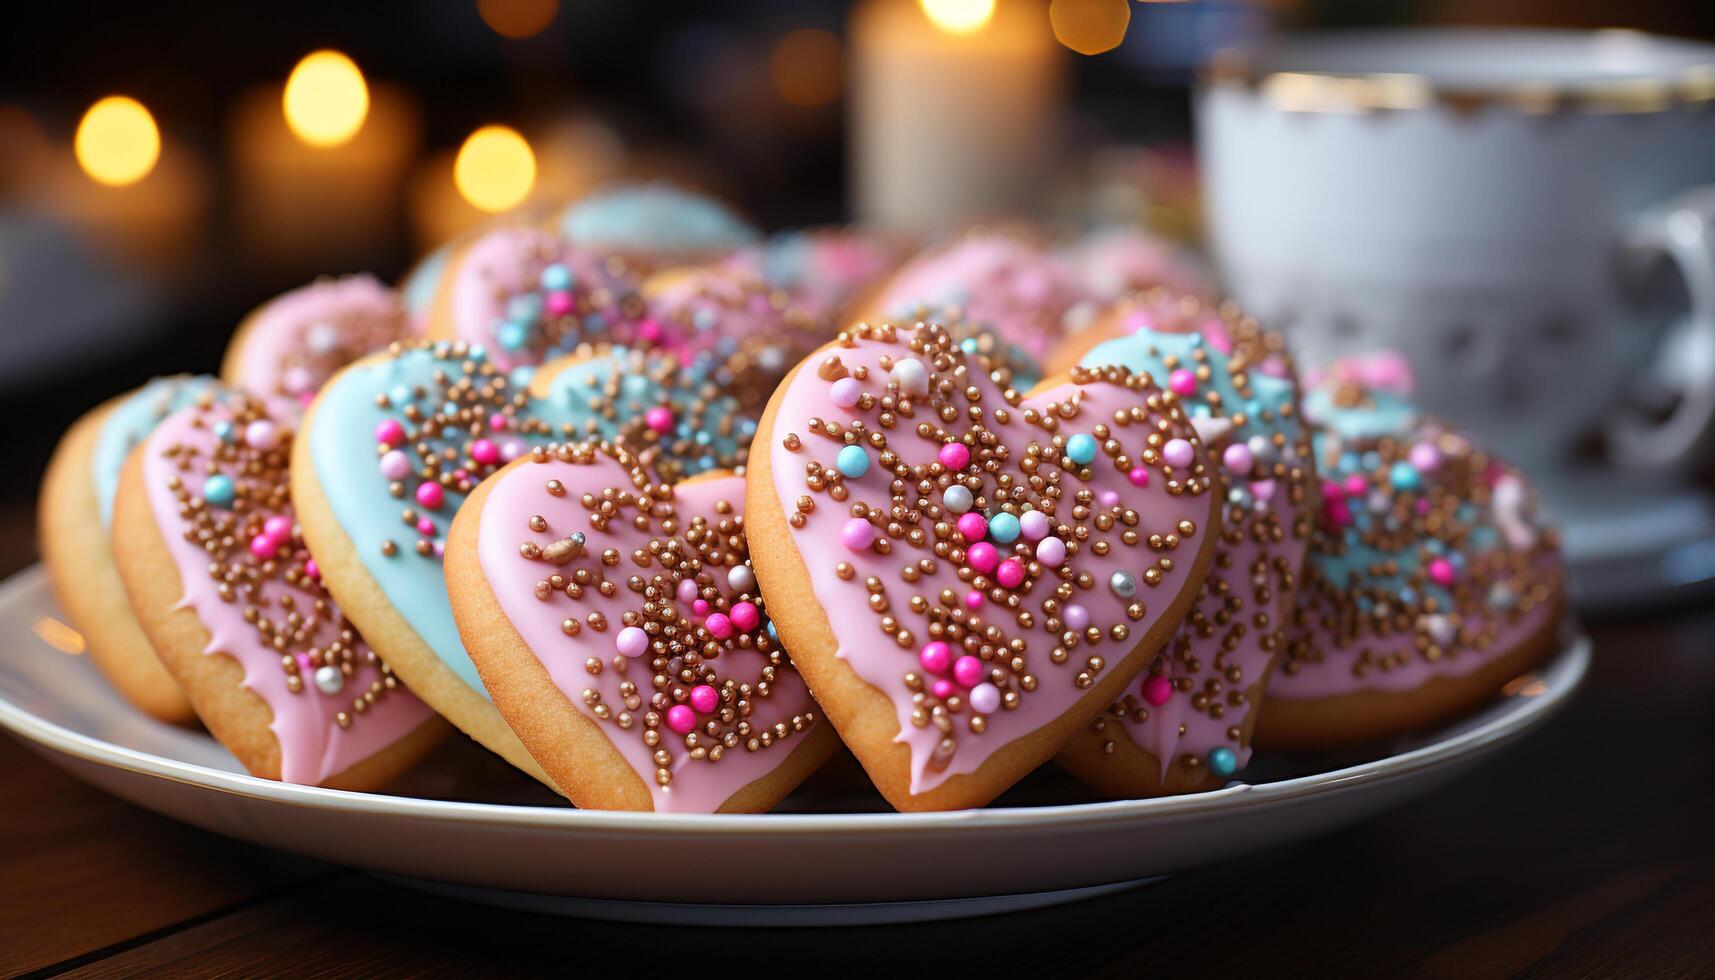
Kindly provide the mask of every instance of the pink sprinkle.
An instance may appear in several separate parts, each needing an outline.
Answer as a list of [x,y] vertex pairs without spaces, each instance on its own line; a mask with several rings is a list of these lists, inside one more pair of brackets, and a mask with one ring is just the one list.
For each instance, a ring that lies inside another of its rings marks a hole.
[[375,432],[375,437],[378,443],[389,446],[399,446],[404,440],[405,436],[402,424],[398,420],[389,418],[384,420],[377,425]]
[[1278,355],[1269,355],[1262,360],[1261,369],[1264,374],[1277,378],[1286,378],[1289,373],[1285,360]]
[[1164,704],[1171,698],[1173,691],[1173,684],[1163,675],[1150,675],[1142,684],[1142,695],[1145,701],[1152,706],[1160,706]]
[[419,533],[425,536],[433,536],[436,532],[436,525],[429,519],[425,517],[420,519],[416,525]]
[[555,291],[547,294],[545,298],[545,309],[549,315],[557,317],[566,315],[573,310],[573,297],[570,292],[562,291]]
[[973,545],[967,550],[966,557],[967,564],[978,573],[987,574],[994,571],[999,561],[998,553],[993,545],[985,541]]
[[963,687],[968,688],[973,687],[982,681],[985,675],[985,671],[981,659],[971,655],[965,655],[958,658],[953,665],[954,680]]
[[718,639],[729,639],[733,634],[733,624],[727,615],[717,612],[708,616],[703,625],[710,635]]
[[733,605],[729,612],[729,617],[732,623],[739,631],[748,632],[756,629],[760,624],[761,618],[759,610],[752,602],[742,601]]
[[713,712],[719,705],[719,695],[714,687],[705,684],[696,686],[690,691],[689,698],[691,706],[698,712],[707,714]]
[[1350,474],[1344,479],[1343,490],[1347,496],[1358,497],[1364,495],[1368,489],[1368,483],[1361,474]]
[[472,460],[479,465],[490,466],[500,462],[501,456],[498,446],[488,439],[477,439],[472,443],[470,453]]
[[1169,387],[1176,395],[1187,397],[1195,393],[1197,389],[1197,380],[1194,372],[1188,369],[1180,368],[1171,372],[1169,376]]
[[1050,520],[1046,514],[1039,510],[1028,510],[1020,518],[1020,530],[1025,539],[1031,541],[1039,541],[1048,535],[1052,529]]
[[691,603],[693,614],[699,616],[705,616],[709,613],[711,608],[709,604],[705,599],[697,598]]
[[505,415],[497,413],[490,417],[488,423],[489,429],[496,432],[505,431],[508,426],[508,420]]
[[1277,489],[1277,484],[1273,479],[1250,482],[1250,488],[1253,495],[1258,501],[1266,502],[1272,499]]
[[861,386],[854,378],[846,377],[836,380],[831,386],[829,392],[830,400],[837,406],[843,408],[852,408],[858,404],[861,394]]
[[1427,569],[1430,578],[1434,583],[1447,588],[1453,584],[1455,576],[1454,569],[1450,561],[1444,558],[1436,558],[1428,564]]
[[409,458],[402,450],[391,449],[380,458],[380,470],[384,478],[393,481],[402,480],[411,473],[411,464]]
[[1427,497],[1419,497],[1415,503],[1414,508],[1419,515],[1424,515],[1428,514],[1431,508],[1430,502]]
[[292,534],[292,520],[282,515],[274,515],[265,520],[262,533],[269,538],[281,543],[289,542]]
[[1146,487],[1150,481],[1150,474],[1146,467],[1140,465],[1133,468],[1128,475],[1130,482],[1134,485],[1140,487]]
[[264,451],[269,451],[278,447],[281,441],[279,430],[274,423],[265,419],[258,419],[247,426],[245,432],[245,441],[254,448]]
[[620,654],[628,658],[635,658],[641,656],[647,649],[649,645],[649,639],[646,631],[639,627],[633,626],[627,626],[619,631],[616,637],[616,648]]
[[1334,498],[1325,502],[1324,512],[1327,523],[1336,529],[1343,528],[1352,522],[1352,518],[1349,508],[1344,499],[1340,498]]
[[1085,607],[1076,604],[1066,605],[1062,612],[1062,618],[1066,627],[1074,632],[1082,632],[1089,624],[1089,613]]
[[1001,702],[1001,695],[999,689],[993,683],[984,682],[976,685],[971,691],[969,697],[969,702],[973,710],[980,714],[989,714],[999,709]]
[[313,671],[312,661],[307,652],[299,652],[294,655],[301,672],[307,674]]
[[443,488],[436,482],[423,482],[417,487],[415,495],[416,499],[420,505],[430,510],[438,510],[445,502]]
[[1253,463],[1253,457],[1248,447],[1242,443],[1233,443],[1224,450],[1222,458],[1223,465],[1230,472],[1242,475],[1247,474],[1251,471]]
[[1026,571],[1023,564],[1016,558],[1009,558],[1000,563],[995,575],[1003,588],[1015,589],[1025,581]]
[[1409,455],[1409,461],[1413,467],[1422,472],[1429,472],[1435,470],[1441,462],[1441,456],[1438,450],[1434,445],[1427,443],[1418,443],[1411,448]]
[[841,542],[849,550],[855,552],[861,552],[870,548],[876,538],[876,532],[873,526],[863,519],[854,517],[847,521],[841,532]]
[[1344,496],[1344,491],[1339,482],[1332,480],[1324,480],[1321,484],[1321,496],[1325,502],[1335,500]]
[[689,734],[696,726],[696,717],[692,709],[685,705],[681,704],[672,706],[667,713],[667,723],[672,730],[679,734]]
[[469,471],[461,467],[453,471],[452,476],[455,481],[462,481],[468,479],[470,475]]
[[1175,438],[1169,440],[1163,448],[1162,453],[1164,459],[1169,465],[1177,467],[1188,467],[1194,458],[1194,451],[1190,442],[1184,439]]
[[955,442],[943,445],[938,454],[939,461],[945,467],[954,471],[961,471],[970,463],[970,450],[962,443]]
[[965,603],[967,607],[973,610],[978,609],[982,606],[984,600],[984,596],[982,592],[977,590],[970,590],[965,597]]
[[1048,537],[1039,542],[1035,550],[1037,560],[1051,567],[1057,567],[1065,561],[1067,556],[1067,550],[1063,541],[1057,537]]
[[1097,496],[1098,502],[1104,507],[1112,507],[1117,506],[1120,502],[1120,496],[1118,492],[1110,489],[1106,489],[1099,492]]
[[969,511],[959,517],[956,523],[957,530],[969,542],[979,542],[987,535],[987,521],[982,515],[973,511]]
[[645,414],[644,420],[647,427],[652,431],[658,434],[664,434],[671,431],[674,425],[674,415],[671,410],[663,406],[656,406],[648,410]]
[[524,443],[518,440],[509,440],[502,444],[501,451],[503,461],[509,462],[523,455],[525,448]]
[[677,592],[679,601],[686,603],[690,603],[697,600],[699,591],[695,582],[690,579],[684,579],[679,582]]
[[258,534],[251,539],[250,550],[255,557],[264,560],[274,558],[281,545],[274,539],[265,534]]
[[947,643],[940,641],[931,641],[923,646],[919,654],[920,663],[925,670],[933,674],[940,674],[948,670],[952,663],[952,651]]
[[932,694],[938,699],[945,700],[957,693],[957,687],[953,681],[943,678],[935,681],[931,687]]
[[431,544],[431,550],[434,557],[439,558],[444,557],[444,542],[437,540]]
[[310,578],[318,581],[320,577],[319,566],[313,558],[307,560],[305,566],[305,574]]
[[647,318],[640,322],[638,329],[638,337],[647,342],[654,343],[661,340],[664,332],[661,324],[653,318]]

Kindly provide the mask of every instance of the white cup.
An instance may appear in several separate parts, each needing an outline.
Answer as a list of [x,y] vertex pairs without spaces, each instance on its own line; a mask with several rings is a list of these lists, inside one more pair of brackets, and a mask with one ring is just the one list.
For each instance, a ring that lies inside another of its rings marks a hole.
[[1698,364],[1652,380],[1675,388],[1648,418],[1626,405],[1672,320],[1683,313],[1684,350],[1715,352],[1715,189],[1697,189],[1715,182],[1715,45],[1615,32],[1423,30],[1302,35],[1241,59],[1219,60],[1197,93],[1197,122],[1212,248],[1229,292],[1244,306],[1290,333],[1305,364],[1389,347],[1411,359],[1421,403],[1470,427],[1518,462],[1553,465],[1594,430],[1603,430],[1612,459],[1639,468],[1678,466],[1700,454],[1715,427],[1715,364]]

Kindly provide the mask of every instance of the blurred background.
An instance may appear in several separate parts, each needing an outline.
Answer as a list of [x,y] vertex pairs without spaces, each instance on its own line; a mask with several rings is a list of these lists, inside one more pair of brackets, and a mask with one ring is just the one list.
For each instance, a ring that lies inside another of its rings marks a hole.
[[[941,162],[979,175],[994,167],[1031,184],[1031,216],[1063,228],[1131,222],[1195,244],[1201,231],[1189,95],[1196,71],[1217,51],[1299,28],[1457,24],[1628,27],[1687,37],[1715,37],[1715,5],[1656,0],[1604,3],[1587,0],[1015,0],[866,0],[724,0],[715,4],[605,0],[434,0],[427,2],[32,4],[14,10],[0,49],[0,404],[28,423],[11,432],[27,478],[3,492],[25,501],[60,430],[89,405],[162,372],[212,370],[233,327],[257,303],[319,275],[368,270],[393,282],[430,248],[498,211],[556,204],[613,179],[665,177],[724,198],[766,229],[872,218],[901,221],[936,205],[857,182],[853,163],[867,153],[911,154],[911,133],[891,131],[890,113],[908,114],[914,85],[974,85],[968,102],[993,140],[978,157]],[[1016,162],[1046,149],[1054,166],[1038,174]]]

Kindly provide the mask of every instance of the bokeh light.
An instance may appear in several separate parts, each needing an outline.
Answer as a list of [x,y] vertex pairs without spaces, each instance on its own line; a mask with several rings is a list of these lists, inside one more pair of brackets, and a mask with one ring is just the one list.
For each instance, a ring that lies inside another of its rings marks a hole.
[[1130,0],[1052,0],[1049,11],[1051,24],[1056,38],[1067,48],[1084,55],[1100,54],[1118,47],[1124,40],[1130,17]]
[[769,58],[769,76],[774,89],[783,101],[793,106],[816,107],[831,103],[840,96],[844,81],[844,52],[840,40],[829,31],[818,29],[800,29],[789,32],[776,44]]
[[153,169],[159,157],[161,147],[159,131],[152,116],[140,102],[125,96],[109,96],[98,101],[87,110],[77,129],[74,144],[75,154],[83,170],[96,181],[113,186],[129,185],[142,179]]
[[919,5],[930,20],[939,28],[952,34],[968,34],[980,30],[990,22],[995,12],[995,0],[919,0]]
[[458,153],[454,165],[454,182],[461,195],[474,206],[489,213],[503,211],[518,205],[527,197],[535,182],[536,162],[528,142],[515,130],[501,125],[489,125],[476,130],[465,141]]
[[315,146],[332,147],[347,142],[361,129],[369,108],[369,93],[363,76],[357,65],[347,55],[331,50],[318,50],[300,60],[289,76],[284,90],[283,109],[290,128],[303,141]]
[[554,20],[558,11],[558,0],[476,0],[479,15],[487,26],[501,36],[513,39],[524,39],[540,33]]

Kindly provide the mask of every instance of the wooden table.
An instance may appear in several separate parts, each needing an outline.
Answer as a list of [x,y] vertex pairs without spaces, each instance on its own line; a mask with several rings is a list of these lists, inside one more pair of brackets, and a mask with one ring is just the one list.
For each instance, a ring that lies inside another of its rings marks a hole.
[[[225,840],[137,809],[76,781],[7,737],[0,742],[0,974],[155,975],[582,973],[610,964],[625,971],[820,976],[829,964],[881,977],[930,968],[953,975],[1150,977],[1279,973],[1297,976],[1715,976],[1715,610],[1595,625],[1596,665],[1584,694],[1549,726],[1437,794],[1336,836],[1078,905],[962,922],[856,930],[735,931],[616,925],[508,912],[429,897],[357,873]],[[27,524],[0,518],[0,568],[29,561]]]

